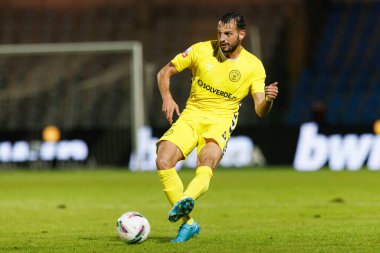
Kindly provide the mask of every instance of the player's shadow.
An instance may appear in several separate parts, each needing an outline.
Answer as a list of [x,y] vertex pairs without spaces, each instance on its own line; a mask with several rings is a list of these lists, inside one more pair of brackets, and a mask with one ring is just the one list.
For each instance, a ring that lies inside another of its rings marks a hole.
[[156,236],[151,236],[153,237],[148,237],[147,241],[148,240],[152,240],[158,243],[166,243],[170,242],[173,238],[172,237]]
[[[150,241],[154,241],[156,243],[167,243],[171,242],[172,238],[173,239],[172,237],[156,236],[149,236],[147,240],[147,241],[149,240]],[[109,240],[113,242],[121,242],[120,238],[116,237],[118,236],[112,236],[114,237],[109,237]]]

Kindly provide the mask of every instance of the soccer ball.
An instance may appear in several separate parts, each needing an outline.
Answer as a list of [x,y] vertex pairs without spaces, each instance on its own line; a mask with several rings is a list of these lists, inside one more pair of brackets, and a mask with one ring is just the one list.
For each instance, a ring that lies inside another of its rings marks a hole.
[[141,243],[146,240],[150,232],[150,225],[147,219],[142,215],[139,212],[131,211],[125,213],[118,218],[116,225],[116,230],[118,234],[121,239],[129,244]]

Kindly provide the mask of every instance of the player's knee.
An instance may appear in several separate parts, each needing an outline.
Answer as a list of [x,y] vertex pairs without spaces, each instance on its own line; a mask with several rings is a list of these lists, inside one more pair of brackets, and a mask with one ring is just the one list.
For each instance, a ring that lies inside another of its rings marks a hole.
[[156,165],[158,170],[170,169],[174,167],[175,163],[174,163],[165,157],[161,156],[157,156],[156,161]]
[[198,160],[198,162],[197,167],[202,166],[207,166],[211,168],[212,169],[213,169],[217,166],[219,159],[217,159],[210,157],[203,157]]

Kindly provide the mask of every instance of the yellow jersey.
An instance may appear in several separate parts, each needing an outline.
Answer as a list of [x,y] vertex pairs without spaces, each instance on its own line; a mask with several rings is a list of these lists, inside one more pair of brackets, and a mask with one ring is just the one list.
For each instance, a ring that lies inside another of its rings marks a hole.
[[261,61],[252,54],[243,48],[240,53],[238,58],[234,59],[229,59],[225,57],[220,48],[217,40],[196,43],[182,53],[177,55],[171,62],[179,72],[189,68],[192,72],[192,83],[190,95],[187,101],[185,110],[181,114],[187,111],[197,111],[201,113],[209,113],[213,115],[231,118],[232,115],[237,114],[242,101],[249,93],[253,94],[259,92],[264,93],[265,81],[265,70]]

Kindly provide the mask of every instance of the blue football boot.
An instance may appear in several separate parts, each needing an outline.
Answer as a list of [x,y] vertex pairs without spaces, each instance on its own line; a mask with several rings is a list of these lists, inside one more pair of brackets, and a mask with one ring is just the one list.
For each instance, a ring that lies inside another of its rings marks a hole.
[[189,240],[191,238],[199,234],[200,232],[200,227],[198,223],[194,221],[192,225],[186,224],[188,223],[183,223],[180,227],[178,231],[177,237],[173,240],[170,242],[185,242]]
[[168,217],[169,221],[174,222],[178,221],[181,218],[189,214],[193,209],[195,204],[193,199],[189,197],[188,197],[186,198],[185,198],[176,202],[170,211],[168,215]]

